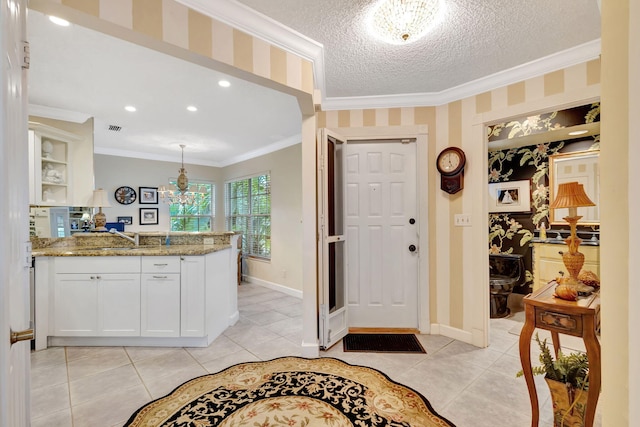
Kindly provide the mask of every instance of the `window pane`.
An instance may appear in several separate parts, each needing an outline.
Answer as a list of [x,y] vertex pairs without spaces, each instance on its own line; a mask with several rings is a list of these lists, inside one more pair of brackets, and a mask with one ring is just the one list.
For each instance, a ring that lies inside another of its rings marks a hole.
[[[195,192],[195,199],[193,204],[184,204],[174,203],[170,204],[170,222],[172,231],[211,231],[213,222],[213,212],[215,212],[215,206],[213,201],[215,200],[215,185],[203,182],[190,181],[190,190],[207,190],[203,193]],[[175,180],[171,180],[169,184],[176,185]]]

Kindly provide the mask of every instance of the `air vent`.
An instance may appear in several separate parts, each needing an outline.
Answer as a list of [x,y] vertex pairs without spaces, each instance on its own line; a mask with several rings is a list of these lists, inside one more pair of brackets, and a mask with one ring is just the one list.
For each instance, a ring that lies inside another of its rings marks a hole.
[[122,126],[114,125],[108,125],[108,128],[106,128],[110,131],[117,132],[119,132],[123,129]]

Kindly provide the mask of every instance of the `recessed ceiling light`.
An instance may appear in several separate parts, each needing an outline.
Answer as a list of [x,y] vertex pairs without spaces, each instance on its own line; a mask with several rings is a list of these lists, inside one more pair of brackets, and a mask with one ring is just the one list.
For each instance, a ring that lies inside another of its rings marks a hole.
[[57,25],[66,27],[70,25],[70,22],[64,19],[54,16],[49,16],[49,20],[53,23]]
[[136,107],[129,105],[124,107],[126,111],[133,112],[137,111]]
[[573,136],[581,135],[589,132],[587,131],[589,130],[579,130],[570,132],[569,133],[568,135]]
[[187,105],[187,110],[191,112],[195,112],[199,109],[198,108],[192,105],[188,106]]
[[221,80],[218,82],[219,86],[224,87],[230,87],[230,82],[226,80]]

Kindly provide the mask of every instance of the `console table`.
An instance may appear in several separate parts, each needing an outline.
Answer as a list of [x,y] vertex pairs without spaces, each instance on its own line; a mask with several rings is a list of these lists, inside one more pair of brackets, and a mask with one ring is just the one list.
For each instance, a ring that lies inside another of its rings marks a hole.
[[531,364],[531,355],[530,351],[532,334],[536,328],[543,329],[550,331],[556,356],[560,348],[559,333],[580,337],[584,340],[589,366],[589,386],[585,419],[585,427],[592,427],[601,386],[601,356],[600,345],[596,334],[599,327],[600,315],[600,298],[597,292],[585,298],[581,298],[577,301],[567,301],[554,297],[555,282],[551,282],[524,298],[525,322],[520,335],[519,344],[520,357],[524,374],[530,397],[532,412],[531,427],[537,427],[539,422],[539,404]]

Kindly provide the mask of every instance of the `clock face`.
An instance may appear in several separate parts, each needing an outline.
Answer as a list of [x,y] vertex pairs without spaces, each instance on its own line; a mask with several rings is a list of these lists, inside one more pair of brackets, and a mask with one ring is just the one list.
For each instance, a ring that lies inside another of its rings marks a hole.
[[136,199],[137,195],[135,190],[128,186],[123,186],[116,189],[115,194],[115,198],[117,202],[121,204],[126,205],[133,203]]
[[463,151],[456,147],[449,147],[441,152],[438,157],[437,162],[437,167],[441,174],[447,175],[451,175],[459,173],[464,167],[465,163],[465,157]]

